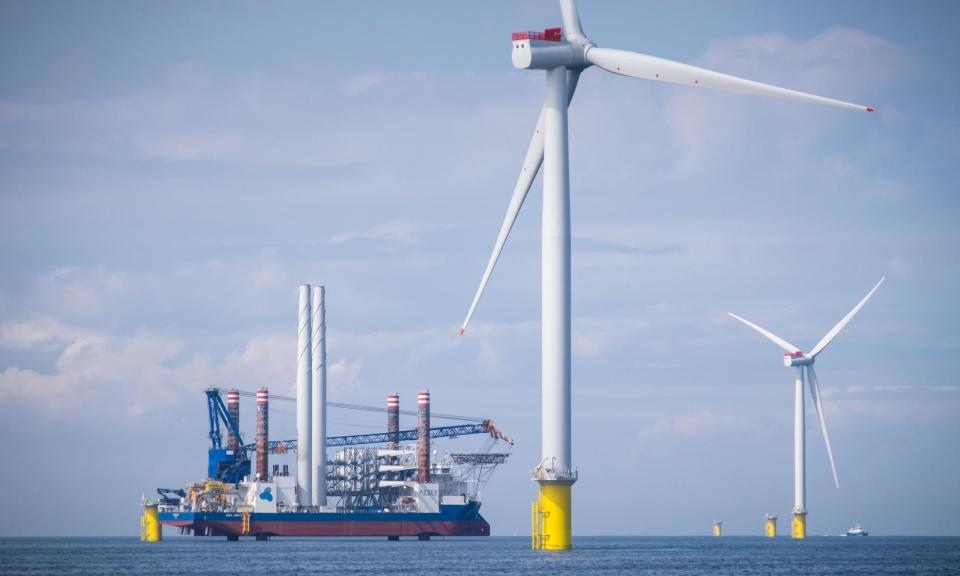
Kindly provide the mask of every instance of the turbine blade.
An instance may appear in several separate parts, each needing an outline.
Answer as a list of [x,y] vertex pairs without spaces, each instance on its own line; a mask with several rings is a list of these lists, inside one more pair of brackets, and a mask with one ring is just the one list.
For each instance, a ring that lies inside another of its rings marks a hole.
[[859,311],[871,297],[884,281],[886,277],[882,277],[879,281],[861,301],[839,322],[824,336],[810,352],[810,357],[816,357],[832,340],[850,321]]
[[559,0],[562,17],[564,31],[568,38],[584,36],[575,0]]
[[[460,330],[460,334],[463,335],[474,313],[521,208],[533,182],[543,162],[544,150],[544,108],[542,108],[533,134],[516,184],[496,241],[479,286]],[[568,106],[576,88],[579,78],[579,71],[568,71]]]
[[815,411],[817,415],[827,450],[836,487],[839,488],[838,478],[835,465],[826,425],[821,405],[821,400],[817,377],[812,364],[807,366],[808,375],[808,379],[810,386],[810,392]]
[[795,353],[800,351],[800,349],[776,335],[761,327],[743,318],[732,313],[727,313],[732,317],[752,328],[772,341],[780,347],[789,353]]
[[816,103],[854,110],[872,112],[872,107],[842,101],[775,86],[741,78],[686,64],[634,52],[606,48],[590,47],[586,54],[587,61],[611,72],[636,78],[643,79],[759,95],[779,97]]

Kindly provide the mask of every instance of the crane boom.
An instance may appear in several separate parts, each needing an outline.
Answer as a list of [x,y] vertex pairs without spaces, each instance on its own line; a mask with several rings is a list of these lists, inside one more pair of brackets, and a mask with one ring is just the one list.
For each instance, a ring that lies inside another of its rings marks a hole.
[[[329,407],[361,411],[378,412],[382,413],[386,411],[386,407],[327,401],[327,406]],[[433,412],[430,417],[434,418],[482,423],[485,419],[481,418]],[[295,402],[297,398],[290,396],[270,393],[268,397],[272,400]],[[404,410],[402,409],[397,411],[401,414],[412,416],[417,416],[418,412],[414,410]],[[254,397],[256,393],[248,391],[239,391],[240,396]]]
[[[452,438],[462,436],[478,434],[488,434],[495,438],[504,440],[512,444],[512,440],[506,437],[495,428],[491,420],[485,420],[480,423],[430,428],[430,438]],[[391,439],[388,432],[327,437],[327,447],[348,446],[386,443]],[[277,440],[268,442],[267,448],[270,453],[283,453],[296,451],[298,441],[293,440]],[[412,441],[418,438],[418,429],[410,429],[397,432],[397,441]],[[244,445],[244,450],[255,450],[255,444]]]

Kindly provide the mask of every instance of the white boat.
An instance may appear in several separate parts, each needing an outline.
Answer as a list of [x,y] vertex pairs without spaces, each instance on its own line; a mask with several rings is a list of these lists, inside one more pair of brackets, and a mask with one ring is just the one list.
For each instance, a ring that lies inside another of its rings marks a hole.
[[846,536],[850,537],[851,536],[868,536],[870,533],[864,530],[859,523],[857,523],[847,531]]

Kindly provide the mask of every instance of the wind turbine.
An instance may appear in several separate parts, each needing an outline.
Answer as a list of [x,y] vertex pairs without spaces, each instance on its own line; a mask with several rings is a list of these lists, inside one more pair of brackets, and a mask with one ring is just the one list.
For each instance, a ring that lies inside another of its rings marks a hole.
[[785,350],[784,366],[796,368],[795,392],[794,447],[795,455],[795,501],[791,526],[791,537],[799,539],[805,538],[807,509],[805,505],[806,489],[805,458],[805,419],[803,390],[804,386],[804,370],[806,374],[813,406],[818,418],[820,427],[825,443],[836,488],[839,484],[826,425],[821,405],[820,393],[814,365],[815,359],[860,310],[884,281],[883,276],[862,300],[821,339],[808,354],[804,354],[799,348],[765,329],[737,315],[730,313],[731,316],[755,330]]
[[613,73],[647,80],[786,98],[869,112],[872,108],[756,82],[685,64],[628,51],[597,47],[583,32],[574,0],[560,0],[563,28],[553,28],[540,32],[513,33],[512,62],[519,69],[546,70],[546,96],[504,219],[478,289],[460,330],[463,334],[475,310],[507,238],[538,171],[543,165],[543,187],[541,269],[542,457],[534,475],[541,487],[543,548],[566,549],[572,546],[571,487],[578,477],[572,463],[570,426],[571,414],[571,298],[570,213],[568,163],[567,109],[583,70],[593,65]]

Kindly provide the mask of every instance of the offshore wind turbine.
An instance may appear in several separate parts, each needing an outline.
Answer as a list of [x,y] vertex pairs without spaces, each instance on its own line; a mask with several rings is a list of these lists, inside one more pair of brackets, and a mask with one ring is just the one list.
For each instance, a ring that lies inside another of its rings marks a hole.
[[805,436],[804,381],[805,371],[814,410],[817,416],[826,447],[836,488],[840,487],[823,412],[818,382],[814,366],[815,359],[860,310],[884,281],[883,276],[862,300],[821,339],[808,354],[804,354],[799,348],[767,330],[733,313],[728,314],[755,330],[784,350],[784,366],[795,367],[794,459],[795,477],[793,518],[791,524],[791,537],[798,539],[806,538],[806,505]]
[[540,487],[542,548],[566,549],[572,546],[571,488],[578,476],[571,457],[571,281],[570,197],[569,192],[567,109],[583,70],[593,65],[613,73],[645,80],[800,100],[853,110],[872,112],[872,108],[748,80],[693,66],[629,51],[598,47],[583,32],[574,0],[560,0],[563,28],[553,28],[540,32],[513,33],[512,62],[517,69],[546,70],[546,93],[544,102],[504,219],[478,289],[460,330],[461,336],[467,328],[508,236],[538,171],[543,165],[543,189],[541,255],[541,362],[542,458],[534,473]]

